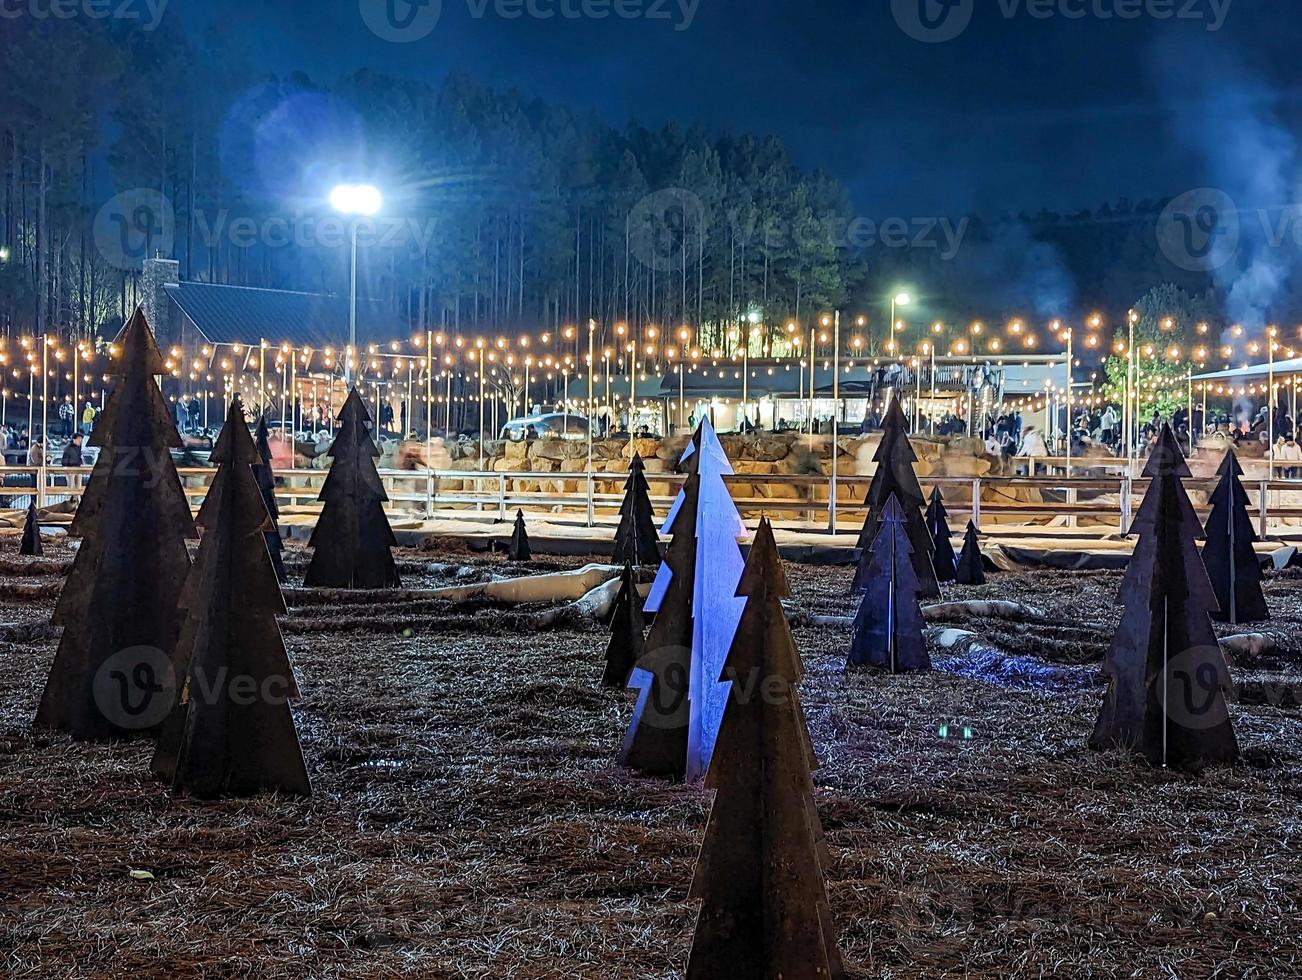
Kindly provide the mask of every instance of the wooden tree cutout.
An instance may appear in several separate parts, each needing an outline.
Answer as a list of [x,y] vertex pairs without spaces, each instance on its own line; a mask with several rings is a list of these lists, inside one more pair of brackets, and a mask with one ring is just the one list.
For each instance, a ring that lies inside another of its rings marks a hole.
[[956,582],[965,585],[984,585],[986,581],[984,563],[980,545],[979,534],[974,523],[969,521],[965,535],[963,548],[959,557],[956,573]]
[[279,582],[286,582],[287,576],[282,557],[283,543],[278,526],[279,511],[275,493],[275,479],[272,465],[273,459],[269,443],[269,435],[265,412],[259,417],[255,437],[260,463],[254,465],[254,474],[272,523],[272,528],[266,532],[266,541],[270,557]]
[[525,562],[530,561],[532,556],[530,543],[526,528],[522,509],[518,510],[508,548],[508,559],[513,562]]
[[1208,614],[1216,608],[1215,595],[1195,543],[1203,531],[1181,482],[1191,474],[1170,426],[1164,426],[1143,473],[1152,480],[1129,533],[1139,536],[1120,589],[1125,610],[1104,663],[1109,686],[1089,745],[1098,751],[1118,747],[1142,756],[1152,764],[1196,769],[1208,764],[1234,761],[1240,753],[1224,695],[1231,679]]
[[378,589],[399,587],[400,581],[390,549],[397,543],[382,505],[388,499],[375,466],[381,453],[369,433],[370,414],[354,388],[339,413],[335,439],[327,453],[333,458],[319,498],[325,504],[308,544],[315,551],[304,578],[305,587]]
[[611,636],[605,654],[606,665],[602,680],[603,686],[623,688],[627,686],[633,668],[645,653],[645,623],[633,565],[626,560],[612,620]]
[[639,454],[634,453],[629,468],[629,476],[625,486],[625,495],[620,508],[620,522],[615,536],[612,563],[617,564],[628,562],[635,566],[657,563],[661,560],[659,537],[656,527],[654,511],[649,498],[649,487],[644,474],[644,462]]
[[811,771],[817,766],[798,691],[802,666],[780,602],[791,595],[767,519],[761,521],[737,592],[747,600],[721,679],[730,682],[730,694],[706,784],[716,792],[689,896],[702,901],[686,976],[690,980],[837,980],[845,976],[825,887],[826,848],[814,801]]
[[908,537],[912,547],[912,559],[922,598],[938,598],[940,593],[932,557],[933,543],[923,516],[923,508],[926,502],[912,464],[918,460],[907,435],[907,422],[896,395],[891,401],[883,426],[882,440],[873,458],[877,465],[867,496],[868,513],[857,543],[860,557],[852,587],[852,593],[862,592],[866,585],[867,568],[873,543],[881,528],[883,510],[889,498],[895,495],[904,514]]
[[176,687],[171,661],[179,624],[177,602],[190,565],[185,539],[195,537],[194,520],[169,450],[183,446],[175,423],[155,379],[168,371],[143,314],[137,310],[118,339],[119,355],[111,368],[117,379],[89,442],[100,450],[69,533],[83,539],[51,619],[64,629],[35,720],[36,726],[69,730],[75,738],[108,738],[151,733],[165,717]]
[[952,547],[951,532],[947,522],[948,516],[939,487],[934,487],[925,518],[926,524],[933,541],[933,564],[938,582],[943,583],[955,581],[957,559]]
[[43,556],[43,547],[40,535],[39,520],[34,497],[27,510],[19,551],[20,555],[31,556]]
[[1206,542],[1202,551],[1202,557],[1215,593],[1219,608],[1211,614],[1213,619],[1234,624],[1267,620],[1269,613],[1261,584],[1261,570],[1253,544],[1258,538],[1247,509],[1249,500],[1240,480],[1243,472],[1233,451],[1228,450],[1218,471],[1220,481],[1211,498],[1212,509],[1206,527]]
[[918,585],[910,555],[911,545],[907,534],[904,514],[893,495],[884,506],[882,526],[873,544],[866,575],[866,586],[854,623],[847,667],[873,667],[896,673],[930,669],[931,665],[923,633],[924,619],[918,600]]
[[264,790],[310,795],[310,786],[289,704],[299,694],[276,618],[287,612],[264,535],[272,522],[254,471],[263,461],[246,423],[238,396],[232,401],[225,423],[210,458],[219,468],[196,520],[205,531],[179,603],[185,614],[177,649],[177,662],[185,664],[185,678],[177,703],[162,732],[150,768],[176,790],[204,798],[247,795]]
[[635,665],[628,686],[641,691],[620,754],[620,764],[650,775],[695,779],[705,775],[727,698],[727,686],[717,681],[742,608],[735,591],[744,565],[737,539],[746,532],[722,478],[733,471],[707,418],[703,419],[684,455],[682,466],[687,478],[667,518],[664,530],[672,539],[644,608],[655,615],[642,658]]

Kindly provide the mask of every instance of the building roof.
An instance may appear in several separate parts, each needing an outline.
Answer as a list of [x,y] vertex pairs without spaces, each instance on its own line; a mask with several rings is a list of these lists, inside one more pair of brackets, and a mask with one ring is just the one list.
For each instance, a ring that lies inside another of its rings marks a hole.
[[[209,343],[257,345],[262,339],[276,345],[287,343],[296,348],[344,347],[348,341],[349,307],[348,297],[195,282],[182,282],[166,285],[166,293]],[[384,343],[405,336],[409,331],[402,319],[386,313],[380,303],[358,298],[357,344]]]
[[1302,358],[1276,360],[1272,364],[1268,362],[1254,365],[1245,365],[1239,368],[1195,375],[1191,380],[1198,381],[1223,380],[1247,380],[1259,378],[1266,378],[1272,373],[1279,375],[1291,374],[1302,370]]

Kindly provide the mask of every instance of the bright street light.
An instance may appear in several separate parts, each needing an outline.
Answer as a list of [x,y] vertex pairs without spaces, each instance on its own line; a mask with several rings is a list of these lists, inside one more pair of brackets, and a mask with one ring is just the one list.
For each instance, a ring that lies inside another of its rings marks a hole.
[[329,198],[331,206],[341,213],[371,216],[378,213],[382,205],[382,196],[376,188],[370,185],[345,185],[337,185],[332,191]]
[[[343,184],[337,186],[331,191],[329,199],[331,206],[341,213],[353,215],[372,216],[380,210],[382,203],[382,196],[376,188],[370,185],[355,185]],[[356,353],[357,269],[357,223],[353,223],[350,232],[351,255],[350,280],[349,350],[345,355],[344,361],[346,386],[351,385],[353,364]]]

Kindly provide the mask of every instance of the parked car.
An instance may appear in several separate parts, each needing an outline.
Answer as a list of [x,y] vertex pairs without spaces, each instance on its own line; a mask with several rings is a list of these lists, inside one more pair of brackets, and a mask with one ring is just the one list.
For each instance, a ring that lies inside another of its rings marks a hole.
[[563,413],[546,413],[538,415],[518,418],[508,421],[501,429],[500,438],[518,441],[525,438],[529,425],[533,427],[538,438],[553,438],[586,439],[589,431],[589,423],[587,419],[578,415]]

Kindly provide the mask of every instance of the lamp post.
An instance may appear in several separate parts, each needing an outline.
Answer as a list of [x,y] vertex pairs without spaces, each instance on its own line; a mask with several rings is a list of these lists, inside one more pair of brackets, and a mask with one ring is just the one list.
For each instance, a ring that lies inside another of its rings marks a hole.
[[[330,194],[330,204],[342,214],[368,217],[377,214],[382,204],[381,193],[374,186],[343,184],[335,187]],[[352,359],[356,350],[357,280],[357,222],[353,221],[350,230],[350,294],[348,355],[345,359],[345,384],[350,387],[352,380]]]
[[[911,295],[908,292],[900,291],[892,295],[891,302],[891,309],[890,322],[888,326],[887,337],[888,344],[893,339],[895,328],[897,307],[910,305],[912,301]],[[885,349],[889,350],[889,346]]]

